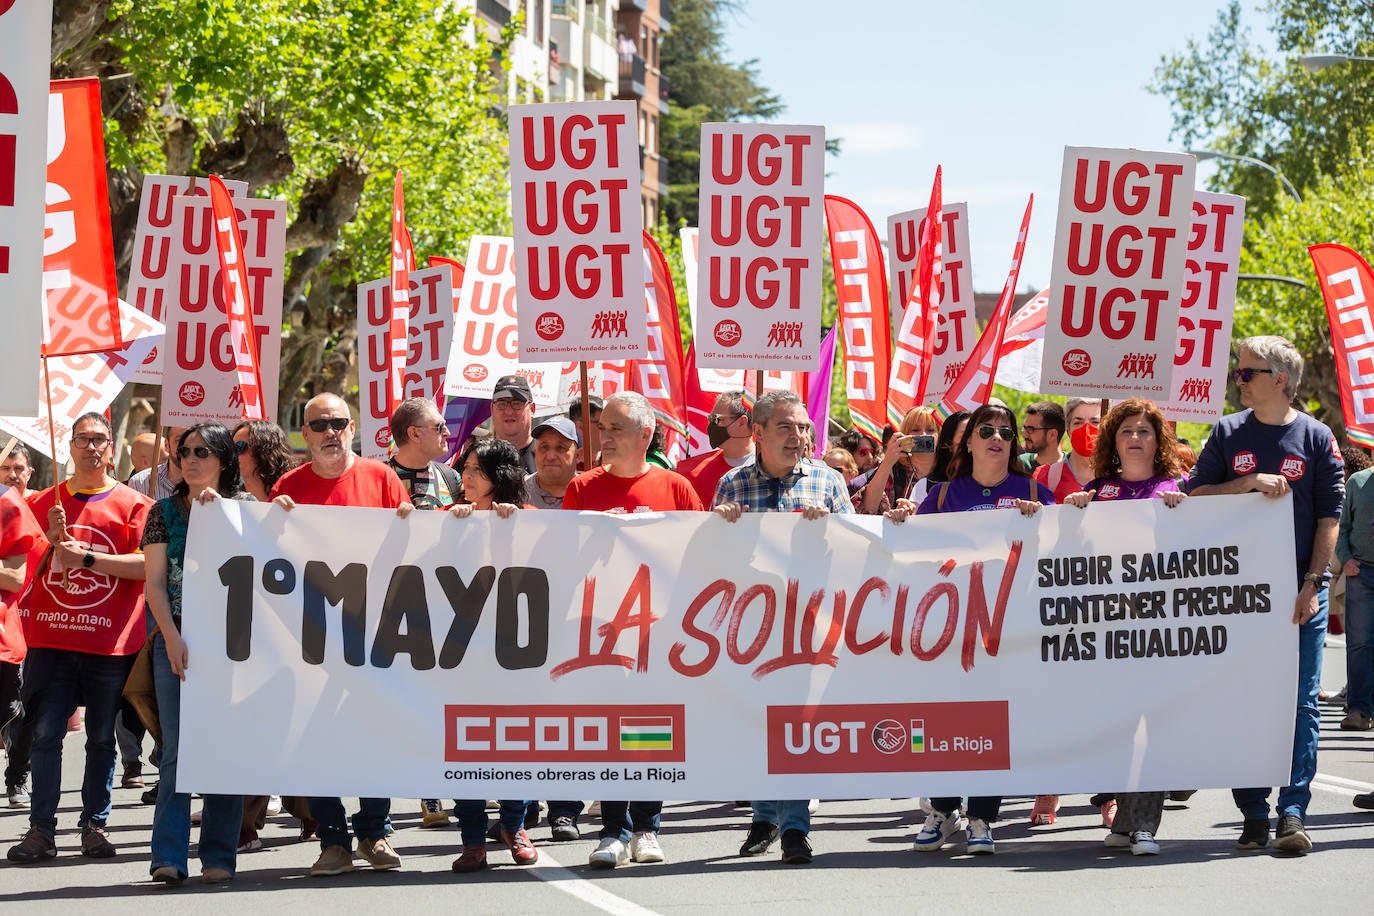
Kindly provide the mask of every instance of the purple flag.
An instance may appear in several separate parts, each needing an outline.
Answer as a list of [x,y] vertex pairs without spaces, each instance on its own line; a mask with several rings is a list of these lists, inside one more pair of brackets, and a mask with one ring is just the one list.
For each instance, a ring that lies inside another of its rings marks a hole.
[[823,339],[819,355],[820,370],[808,374],[807,410],[816,432],[816,450],[813,457],[820,458],[828,449],[828,432],[830,399],[836,342],[836,329],[833,325]]

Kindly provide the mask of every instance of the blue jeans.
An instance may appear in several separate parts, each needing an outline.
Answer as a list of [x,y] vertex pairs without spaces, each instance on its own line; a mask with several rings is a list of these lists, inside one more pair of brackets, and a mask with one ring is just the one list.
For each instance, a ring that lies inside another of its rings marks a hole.
[[[455,800],[454,814],[459,822],[463,847],[474,846],[485,846],[488,823],[485,800]],[[501,800],[499,804],[499,820],[501,829],[513,835],[522,830],[529,801]]]
[[585,807],[583,801],[548,800],[547,820],[551,824],[559,817],[569,817],[576,824]]
[[[150,872],[164,866],[172,866],[183,877],[187,876],[191,821],[190,817],[191,797],[189,793],[175,791],[179,753],[180,699],[181,680],[171,671],[163,635],[155,635],[152,653],[154,684],[163,739],[159,769],[158,792],[152,830]],[[243,809],[242,796],[207,794],[204,798],[198,852],[203,869],[222,868],[233,874],[236,870],[236,850]]]
[[[308,802],[310,816],[318,822],[317,832],[322,850],[332,846],[338,846],[351,850],[351,840],[348,827],[348,820],[341,798],[309,797]],[[359,798],[359,811],[351,819],[353,833],[360,838],[374,841],[388,835],[392,831],[389,816],[390,798]]]
[[[1328,589],[1324,586],[1317,591],[1318,614],[1299,628],[1299,654],[1296,717],[1293,745],[1290,784],[1279,789],[1277,802],[1278,816],[1296,816],[1304,820],[1311,797],[1310,784],[1316,773],[1320,715],[1318,704],[1323,646],[1328,624]],[[1270,787],[1231,790],[1235,803],[1245,819],[1268,819],[1270,810],[1268,798]]]
[[77,826],[104,827],[109,816],[115,766],[114,721],[135,656],[101,656],[69,650],[30,648],[24,663],[22,695],[26,709],[35,726],[31,758],[31,825],[51,836],[56,834],[58,806],[61,792],[62,749],[70,716],[81,705],[85,705],[86,763],[82,787],[82,809]]
[[810,822],[809,800],[755,800],[751,802],[753,812],[752,821],[776,825],[782,833],[793,828],[809,834]]
[[1346,577],[1346,602],[1345,609],[1347,688],[1347,708],[1368,717],[1374,716],[1374,564],[1360,563],[1360,574],[1355,577]]
[[[964,811],[968,817],[982,820],[990,824],[998,819],[1000,811],[1001,797],[978,797],[970,796]],[[961,797],[933,797],[931,801],[932,810],[947,815],[952,813],[960,807]]]
[[599,832],[599,838],[618,838],[623,842],[628,842],[634,832],[659,832],[662,801],[601,801],[602,826]]

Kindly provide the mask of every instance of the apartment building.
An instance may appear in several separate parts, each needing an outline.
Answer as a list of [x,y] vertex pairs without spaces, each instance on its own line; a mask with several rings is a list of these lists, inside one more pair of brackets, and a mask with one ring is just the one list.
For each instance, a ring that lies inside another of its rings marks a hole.
[[650,228],[659,221],[661,198],[668,194],[667,168],[660,156],[659,137],[661,119],[668,111],[668,83],[660,71],[660,49],[662,37],[670,28],[669,0],[620,0],[616,18],[616,46],[618,65],[617,99],[634,99],[638,105],[639,121],[638,130],[641,149],[641,205],[643,225]]

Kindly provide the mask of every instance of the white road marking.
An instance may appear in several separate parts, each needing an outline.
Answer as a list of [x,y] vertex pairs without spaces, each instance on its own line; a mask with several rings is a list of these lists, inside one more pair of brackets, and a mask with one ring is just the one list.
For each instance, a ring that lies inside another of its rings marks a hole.
[[1311,784],[1312,788],[1339,794],[1347,794],[1353,791],[1360,794],[1374,792],[1374,784],[1345,778],[1319,772],[1314,778]]
[[613,916],[657,916],[656,912],[624,899],[603,889],[596,883],[583,878],[561,864],[545,848],[540,850],[540,857],[538,863],[526,870],[556,889]]

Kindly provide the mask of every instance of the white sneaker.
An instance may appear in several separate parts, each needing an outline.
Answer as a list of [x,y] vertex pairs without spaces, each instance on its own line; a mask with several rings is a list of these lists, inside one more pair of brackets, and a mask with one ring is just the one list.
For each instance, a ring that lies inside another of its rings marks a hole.
[[280,795],[271,795],[265,812],[267,816],[275,816],[280,815],[283,807],[282,800]]
[[618,838],[608,837],[601,840],[596,850],[591,853],[588,860],[589,866],[596,868],[614,868],[627,862],[629,858],[629,850],[626,844]]
[[1158,855],[1161,848],[1150,832],[1144,831],[1134,831],[1129,838],[1132,855]]
[[914,848],[918,851],[939,851],[954,835],[966,826],[958,810],[947,815],[937,811],[932,811],[914,841]]
[[808,811],[810,815],[814,815],[818,813],[820,806],[820,800],[816,799],[810,799],[808,803]]
[[661,863],[665,861],[665,856],[655,833],[646,831],[633,834],[629,849],[631,860],[637,863]]
[[986,821],[976,818],[970,818],[968,822],[967,835],[967,852],[972,855],[989,855],[995,853],[995,845],[990,826]]
[[934,811],[929,797],[922,796],[917,799],[918,810],[928,815]]
[[1127,848],[1131,846],[1131,839],[1129,835],[1113,832],[1109,832],[1104,839],[1104,846],[1108,848],[1121,849]]

